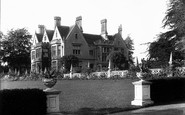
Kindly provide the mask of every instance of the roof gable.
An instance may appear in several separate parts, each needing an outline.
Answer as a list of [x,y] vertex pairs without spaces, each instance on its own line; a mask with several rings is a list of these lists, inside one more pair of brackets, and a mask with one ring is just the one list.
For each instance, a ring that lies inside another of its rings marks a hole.
[[35,33],[31,40],[32,44],[32,45],[36,45],[37,42],[38,44],[37,36],[36,38],[36,33]]
[[53,30],[45,30],[42,40],[42,42],[50,42],[52,39],[54,32]]
[[56,30],[55,28],[52,40],[59,39],[61,39],[62,38],[59,32],[58,27],[56,27]]

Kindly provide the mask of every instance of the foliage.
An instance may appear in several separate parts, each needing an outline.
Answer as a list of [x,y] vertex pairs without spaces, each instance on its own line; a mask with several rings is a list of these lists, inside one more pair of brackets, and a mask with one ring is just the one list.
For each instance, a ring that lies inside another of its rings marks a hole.
[[184,59],[185,43],[185,38],[184,40],[185,34],[185,2],[182,0],[170,0],[168,6],[168,8],[166,12],[166,15],[163,21],[164,25],[162,26],[165,28],[169,27],[170,30],[166,31],[168,32],[161,33],[158,37],[157,41],[152,42],[149,47],[149,51],[150,59],[148,60],[152,61],[152,65],[158,66],[158,67],[167,65],[167,61],[168,63],[170,53],[173,52],[173,62],[175,66],[181,66],[182,64],[182,60]]
[[14,70],[16,67],[17,71],[18,69],[21,70],[21,68],[29,68],[30,64],[30,48],[31,44],[30,40],[31,36],[28,31],[24,28],[20,29],[16,29],[16,30],[11,29],[7,34],[8,35],[4,37],[6,38],[2,41],[2,48],[3,46],[2,52],[3,50],[3,55],[1,55],[1,60],[2,58],[3,62],[7,62],[9,67],[13,68]]
[[64,67],[68,72],[70,69],[72,63],[73,68],[74,66],[78,66],[79,62],[79,61],[78,57],[77,57],[73,55],[65,55],[67,56],[63,56],[61,59],[61,64],[65,66]]
[[166,14],[166,15],[163,21],[164,23],[163,27],[168,27],[172,30],[176,30],[178,33],[178,35],[184,34],[185,30],[185,19],[184,21],[185,15],[185,4],[184,0],[169,0],[168,8]]
[[87,76],[91,75],[89,74],[93,72],[94,71],[90,68],[82,68],[82,71],[81,72]]
[[116,51],[112,52],[108,55],[107,60],[111,59],[111,62],[117,67],[121,70],[126,69],[128,69],[128,61],[125,56],[123,52],[119,52]]
[[[150,44],[149,48],[148,52],[149,51],[150,56],[148,61],[150,61],[150,66],[151,68],[156,67],[160,67],[168,65],[168,64],[170,57],[170,56],[171,51],[173,55],[172,60],[173,58],[173,64],[177,66],[181,66],[182,64],[182,60],[184,59],[183,56],[182,52],[176,48],[176,43],[177,39],[172,39],[170,38],[174,36],[171,36],[174,34],[172,30],[171,32],[162,33],[158,36],[158,40],[155,41]],[[171,33],[172,35],[170,35]]]
[[41,76],[44,78],[47,78],[49,79],[52,78],[50,79],[57,78],[57,73],[55,69],[51,69],[51,70],[45,68],[45,70],[42,74]]
[[177,103],[181,102],[181,103],[185,101],[185,92],[184,94],[185,88],[185,78],[183,77],[178,78],[176,77],[167,77],[169,78],[155,79],[149,81],[152,82],[151,89],[151,98],[155,103],[156,104],[162,104]]
[[37,80],[41,78],[41,75],[42,74],[31,71],[29,75],[30,76],[28,76],[23,80]]
[[134,57],[133,59],[133,55],[134,51],[133,53],[134,48],[134,44],[133,41],[130,36],[127,36],[127,38],[125,40],[127,47],[129,51],[128,53],[128,57],[129,59],[128,60],[130,64],[131,64],[135,63],[133,61]]
[[113,75],[112,77],[111,75],[109,79],[114,80],[118,80],[123,79],[119,76],[121,75]]
[[96,80],[100,78],[95,74],[90,74],[89,79],[92,80]]

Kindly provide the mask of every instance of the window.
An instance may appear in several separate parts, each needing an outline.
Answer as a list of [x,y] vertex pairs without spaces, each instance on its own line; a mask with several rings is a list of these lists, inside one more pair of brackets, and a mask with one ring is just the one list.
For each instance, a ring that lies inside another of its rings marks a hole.
[[32,69],[33,72],[37,71],[36,70],[36,64],[33,64],[31,69]]
[[56,44],[55,46],[51,46],[51,56],[54,57],[56,56]]
[[76,55],[80,55],[81,53],[80,49],[80,45],[74,45],[73,48],[73,54]]
[[36,51],[36,58],[41,58],[41,52],[42,54],[41,49],[42,48],[37,48]]
[[46,35],[44,38],[44,42],[46,42],[47,38],[46,40]]
[[60,55],[64,56],[64,50],[62,45],[62,54]]
[[80,55],[80,50],[73,49],[73,54],[76,55]]
[[111,48],[105,47],[103,47],[103,53],[109,53],[110,49]]
[[52,69],[57,69],[57,61],[52,61]]
[[31,55],[32,53],[32,59],[35,59],[35,51],[32,51]]
[[105,62],[107,57],[106,53],[103,53],[102,56],[102,62]]
[[36,72],[40,72],[41,71],[42,67],[41,63],[36,63]]
[[75,34],[75,38],[77,39],[78,38],[78,34],[76,32]]
[[89,50],[89,55],[93,56],[93,50]]
[[61,45],[58,45],[57,49],[58,47],[57,51],[57,55],[60,56],[61,56]]
[[45,58],[49,57],[49,53],[48,49],[43,49],[43,57]]

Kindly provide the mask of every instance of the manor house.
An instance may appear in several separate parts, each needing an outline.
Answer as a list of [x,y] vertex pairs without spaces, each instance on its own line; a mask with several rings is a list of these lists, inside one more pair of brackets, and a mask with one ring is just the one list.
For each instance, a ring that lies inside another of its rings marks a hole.
[[[56,70],[58,70],[62,68],[62,66],[60,62],[61,57],[67,55],[74,55],[80,59],[79,67],[86,67],[95,68],[100,70],[104,67],[108,67],[108,62],[106,59],[108,55],[109,55],[111,51],[119,51],[124,52],[126,58],[128,59],[128,49],[124,40],[122,37],[122,26],[120,25],[118,29],[118,33],[117,33],[113,35],[108,35],[107,30],[107,20],[105,19],[101,20],[101,33],[96,35],[94,34],[83,33],[82,22],[82,17],[80,16],[76,18],[75,23],[75,24],[71,26],[67,26],[61,25],[61,18],[57,16],[58,17],[54,17],[54,30],[50,30],[46,29],[44,25],[38,25],[38,32],[35,32],[35,33],[32,38],[31,55],[31,71],[35,71],[38,72],[42,70],[43,70],[43,66],[44,62],[43,57],[50,57],[51,61],[51,66],[52,68],[56,68]],[[50,46],[50,51],[48,51],[42,47],[43,42],[44,43],[48,43]],[[49,53],[46,52],[51,52]]]

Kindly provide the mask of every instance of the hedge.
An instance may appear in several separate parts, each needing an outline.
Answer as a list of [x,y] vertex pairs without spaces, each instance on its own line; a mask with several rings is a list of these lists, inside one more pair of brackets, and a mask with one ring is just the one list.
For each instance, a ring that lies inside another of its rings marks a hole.
[[47,110],[46,93],[39,89],[5,89],[0,91],[0,115],[46,115]]
[[173,77],[169,78],[165,78],[149,80],[152,82],[151,89],[151,98],[155,103],[156,104],[165,104],[174,103],[185,102],[185,78],[179,77]]

